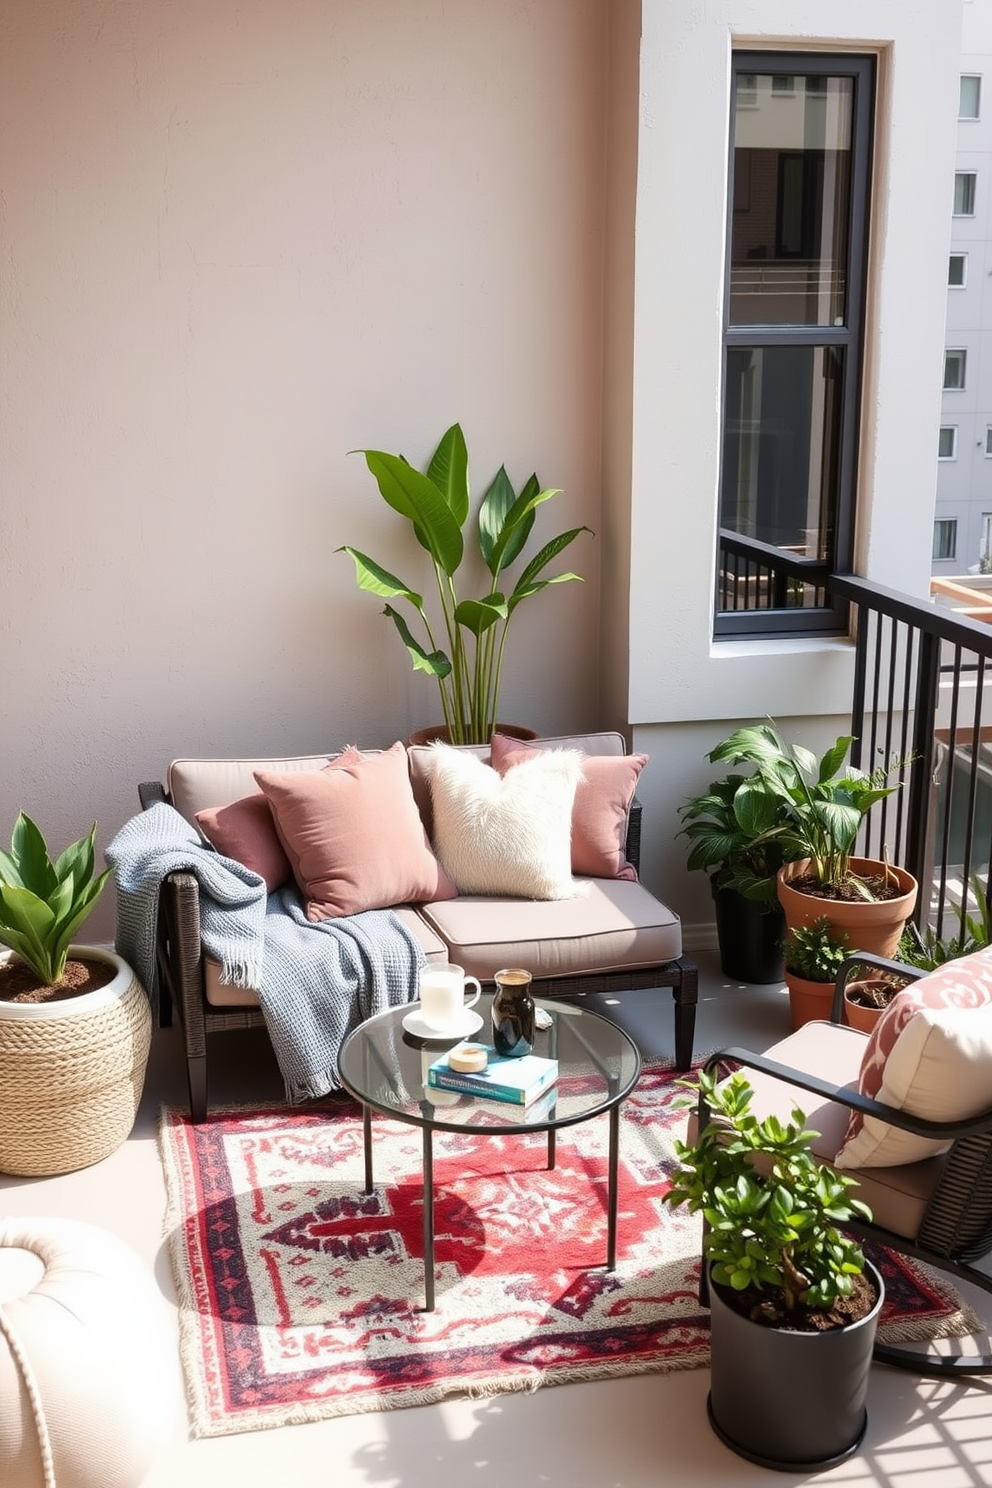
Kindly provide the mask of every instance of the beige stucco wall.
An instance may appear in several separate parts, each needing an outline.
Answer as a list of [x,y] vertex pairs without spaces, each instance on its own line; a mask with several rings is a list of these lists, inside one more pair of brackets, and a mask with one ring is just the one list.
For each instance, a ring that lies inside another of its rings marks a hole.
[[[0,838],[23,805],[59,849],[98,818],[101,844],[137,806],[136,786],[181,753],[274,753],[389,742],[440,716],[432,683],[414,674],[378,601],[358,593],[341,542],[363,547],[418,585],[428,573],[352,448],[377,445],[423,462],[449,422],[463,422],[479,495],[503,460],[518,486],[532,470],[566,492],[540,511],[538,536],[585,523],[595,530],[567,555],[589,582],[548,590],[519,611],[506,670],[503,716],[553,732],[598,722],[603,220],[607,7],[603,0],[333,0],[169,0],[49,0],[4,7],[0,18],[0,425],[0,669]],[[87,932],[109,932],[109,902]]]

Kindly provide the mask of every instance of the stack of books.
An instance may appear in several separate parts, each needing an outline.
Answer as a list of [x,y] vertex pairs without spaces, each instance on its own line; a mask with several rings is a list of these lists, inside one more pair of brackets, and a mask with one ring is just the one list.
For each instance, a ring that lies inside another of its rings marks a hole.
[[476,1072],[461,1072],[450,1069],[447,1054],[431,1064],[428,1070],[428,1084],[434,1087],[526,1107],[556,1082],[558,1075],[558,1060],[530,1054],[520,1057],[502,1056],[489,1047],[487,1068]]

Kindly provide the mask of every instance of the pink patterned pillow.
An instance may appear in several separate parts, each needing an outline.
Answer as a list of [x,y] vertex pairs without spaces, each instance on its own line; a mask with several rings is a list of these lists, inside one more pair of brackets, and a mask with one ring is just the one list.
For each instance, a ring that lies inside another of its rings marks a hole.
[[[992,948],[987,948],[940,967],[895,996],[872,1033],[863,1056],[858,1085],[860,1093],[929,1120],[955,1120],[978,1114],[992,1103]],[[916,1161],[942,1150],[947,1145],[900,1130],[874,1118],[853,1112],[836,1163],[841,1168],[895,1165]]]
[[279,888],[291,875],[290,863],[281,845],[265,795],[259,792],[221,807],[205,809],[195,813],[195,820],[206,838],[219,852],[251,869],[263,878],[269,893]]
[[364,755],[352,747],[318,772],[255,772],[255,780],[267,798],[281,841],[306,902],[307,919],[315,921],[404,904],[453,898],[457,894],[431,849],[412,793],[405,748],[398,742],[382,753]]
[[[624,858],[624,847],[628,816],[638,778],[648,759],[646,754],[582,756],[583,777],[577,788],[572,813],[571,867],[575,875],[637,881],[636,869]],[[495,733],[491,740],[491,764],[502,777],[514,765],[549,746],[530,744]]]

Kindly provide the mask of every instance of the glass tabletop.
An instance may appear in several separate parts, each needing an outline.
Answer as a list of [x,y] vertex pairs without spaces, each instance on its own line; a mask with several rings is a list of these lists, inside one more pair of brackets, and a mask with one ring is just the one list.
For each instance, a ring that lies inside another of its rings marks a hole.
[[[642,1067],[638,1050],[627,1034],[606,1018],[574,1004],[535,998],[535,1004],[551,1013],[551,1028],[537,1031],[533,1053],[559,1060],[558,1082],[526,1107],[428,1087],[428,1068],[461,1039],[421,1039],[403,1028],[403,1020],[417,1005],[400,1005],[372,1018],[348,1035],[339,1058],[339,1078],[352,1095],[371,1108],[409,1123],[441,1129],[546,1130],[576,1123],[620,1103],[635,1085]],[[472,1041],[491,1042],[491,995],[483,995],[475,1008],[484,1021]]]

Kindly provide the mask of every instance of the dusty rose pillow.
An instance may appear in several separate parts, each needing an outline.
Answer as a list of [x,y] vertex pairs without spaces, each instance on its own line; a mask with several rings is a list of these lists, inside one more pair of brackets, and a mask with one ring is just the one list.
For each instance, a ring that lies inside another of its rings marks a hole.
[[261,791],[221,807],[209,808],[195,813],[195,820],[206,838],[219,852],[251,869],[263,878],[268,892],[278,889],[291,875],[291,866],[279,839],[266,797]]
[[[947,963],[895,996],[877,1023],[862,1057],[858,1086],[860,1093],[921,1117],[936,1120],[964,1119],[987,1108],[992,1077],[992,951],[992,947]],[[903,1131],[876,1119],[853,1112],[836,1163],[843,1168],[896,1165],[921,1160],[948,1145]]]
[[[638,777],[649,758],[645,754],[582,757],[583,778],[577,787],[572,815],[572,872],[582,876],[636,880],[637,872],[624,856],[627,820]],[[523,742],[495,733],[491,740],[491,763],[500,775],[545,746]]]
[[351,748],[317,772],[255,772],[255,780],[267,799],[281,841],[306,902],[306,915],[312,921],[354,914],[366,910],[455,897],[456,892],[430,848],[411,790],[405,748],[398,742],[382,753],[365,755]]

